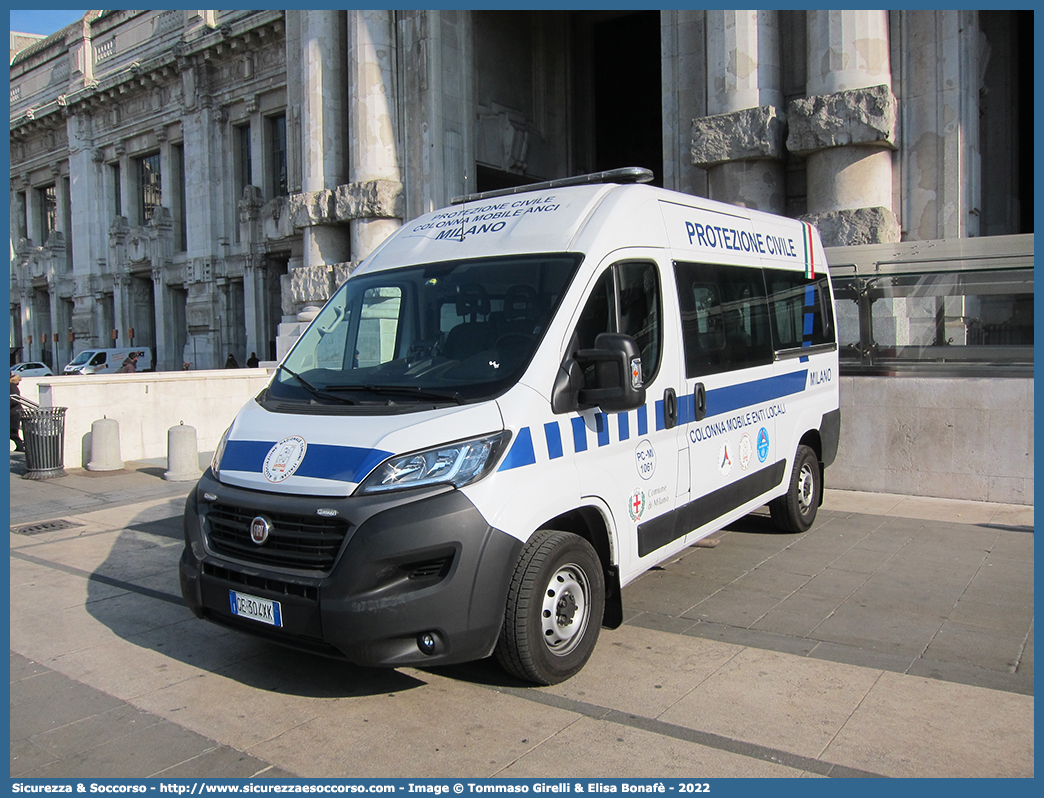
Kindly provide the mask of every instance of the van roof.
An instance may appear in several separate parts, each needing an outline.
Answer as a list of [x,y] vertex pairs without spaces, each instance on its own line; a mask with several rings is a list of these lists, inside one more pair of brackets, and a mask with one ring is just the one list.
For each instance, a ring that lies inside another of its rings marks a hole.
[[480,199],[466,199],[457,205],[433,211],[405,223],[359,266],[357,273],[426,263],[521,254],[569,252],[608,252],[625,247],[671,248],[677,254],[722,262],[756,262],[793,269],[808,269],[811,263],[826,263],[817,232],[807,223],[647,185],[596,183],[590,184],[540,187],[518,193],[500,193]]

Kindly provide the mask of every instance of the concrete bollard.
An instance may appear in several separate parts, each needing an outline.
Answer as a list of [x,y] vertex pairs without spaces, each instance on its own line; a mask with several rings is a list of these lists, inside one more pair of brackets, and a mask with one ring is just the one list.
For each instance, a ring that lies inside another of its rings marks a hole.
[[87,469],[93,471],[109,471],[122,470],[124,466],[120,450],[119,427],[118,422],[114,419],[103,418],[92,423],[91,430],[91,458],[87,465]]
[[168,469],[164,474],[164,479],[177,482],[182,481],[193,481],[199,478],[200,474],[196,429],[181,422],[178,426],[171,427],[168,431]]

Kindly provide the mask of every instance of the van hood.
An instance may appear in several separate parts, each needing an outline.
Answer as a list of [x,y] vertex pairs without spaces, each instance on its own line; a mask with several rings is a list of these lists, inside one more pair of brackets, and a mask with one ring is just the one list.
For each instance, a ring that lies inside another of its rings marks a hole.
[[496,401],[393,415],[301,415],[269,412],[252,400],[238,414],[229,431],[219,468],[219,481],[232,486],[277,493],[349,496],[373,469],[389,457],[498,432],[504,429],[503,419]]

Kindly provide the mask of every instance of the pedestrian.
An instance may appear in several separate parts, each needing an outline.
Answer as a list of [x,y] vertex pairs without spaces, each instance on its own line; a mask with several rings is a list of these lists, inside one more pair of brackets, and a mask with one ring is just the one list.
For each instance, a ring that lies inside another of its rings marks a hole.
[[239,368],[238,362],[232,353],[229,353],[228,357],[225,363],[225,369],[232,369]]
[[11,407],[10,409],[11,441],[14,445],[14,451],[19,452],[25,452],[24,444],[20,436],[21,412],[21,404],[15,397],[20,395],[18,384],[21,380],[20,375],[13,375],[10,379],[11,398],[10,401]]
[[259,360],[255,352],[251,352],[251,354],[247,361],[247,366],[250,368],[259,368]]
[[131,373],[136,371],[136,366],[139,355],[139,352],[131,352],[115,373]]

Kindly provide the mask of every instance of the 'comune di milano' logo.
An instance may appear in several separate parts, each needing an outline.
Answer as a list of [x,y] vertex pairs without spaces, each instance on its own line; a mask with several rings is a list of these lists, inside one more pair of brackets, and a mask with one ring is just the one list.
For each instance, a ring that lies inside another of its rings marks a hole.
[[280,483],[293,475],[303,460],[307,449],[307,442],[299,436],[289,436],[276,443],[269,451],[264,461],[263,474],[266,479],[273,483]]

